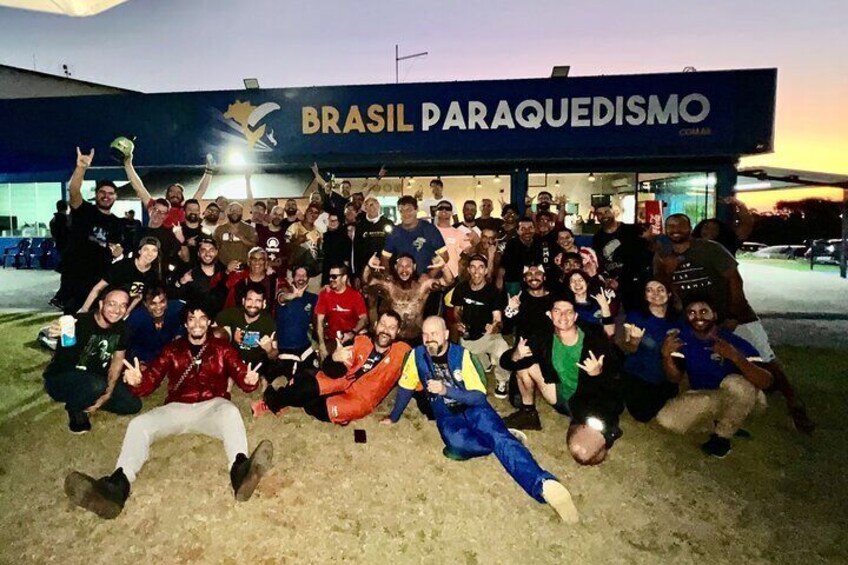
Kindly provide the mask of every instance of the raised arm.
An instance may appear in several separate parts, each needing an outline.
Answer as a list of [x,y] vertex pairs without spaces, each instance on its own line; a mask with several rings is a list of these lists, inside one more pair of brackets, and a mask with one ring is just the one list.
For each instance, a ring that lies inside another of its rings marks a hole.
[[94,149],[92,148],[89,154],[83,154],[77,146],[76,150],[77,156],[76,165],[69,182],[69,203],[72,209],[77,209],[83,203],[83,199],[81,191],[82,184],[86,170],[90,167],[94,157]]
[[151,200],[151,196],[140,177],[137,173],[133,165],[133,155],[129,154],[124,161],[124,168],[128,179],[134,191],[141,201],[142,204],[146,209],[150,200]]

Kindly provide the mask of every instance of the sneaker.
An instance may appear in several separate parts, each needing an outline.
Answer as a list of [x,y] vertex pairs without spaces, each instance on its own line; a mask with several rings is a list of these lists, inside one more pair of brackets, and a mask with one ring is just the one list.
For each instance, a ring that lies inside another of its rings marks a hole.
[[64,490],[66,494],[74,504],[90,511],[105,519],[114,519],[121,513],[130,491],[130,483],[120,467],[112,475],[96,479],[85,474],[74,471],[67,476],[64,485]]
[[494,390],[494,394],[495,398],[504,399],[508,398],[508,382],[496,382]]
[[90,431],[92,427],[88,414],[84,412],[74,413],[69,413],[69,421],[68,428],[71,433],[81,435]]
[[249,500],[263,475],[271,468],[273,456],[273,444],[268,440],[263,440],[256,448],[248,459],[244,453],[239,453],[230,470],[231,482],[236,500],[243,502]]
[[450,449],[449,447],[445,446],[442,452],[445,457],[452,460],[457,461],[465,461],[469,459],[469,457],[464,456]]
[[579,522],[579,515],[571,497],[570,493],[566,487],[557,481],[549,479],[544,481],[542,487],[542,496],[547,504],[551,506],[556,512],[561,520],[569,524],[575,524]]
[[729,439],[721,437],[715,434],[712,434],[707,442],[703,443],[701,447],[702,451],[708,455],[721,459],[727,456],[731,451],[731,443]]
[[528,447],[528,440],[527,435],[523,432],[517,429],[512,428],[508,428],[508,430],[513,437],[521,443],[524,447]]
[[789,412],[795,427],[798,431],[806,435],[811,436],[815,429],[816,425],[809,417],[803,404],[799,404],[790,408]]
[[507,428],[519,430],[542,430],[542,425],[537,410],[533,407],[523,407],[502,419]]

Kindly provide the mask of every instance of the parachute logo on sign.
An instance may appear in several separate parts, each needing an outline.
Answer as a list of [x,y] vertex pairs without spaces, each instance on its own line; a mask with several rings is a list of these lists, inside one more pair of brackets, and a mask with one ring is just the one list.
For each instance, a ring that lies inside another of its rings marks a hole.
[[280,109],[279,103],[267,102],[255,107],[249,102],[236,101],[229,105],[223,116],[229,125],[242,133],[250,149],[260,149],[268,151],[277,144],[273,130],[266,131],[266,124],[261,123],[268,115]]

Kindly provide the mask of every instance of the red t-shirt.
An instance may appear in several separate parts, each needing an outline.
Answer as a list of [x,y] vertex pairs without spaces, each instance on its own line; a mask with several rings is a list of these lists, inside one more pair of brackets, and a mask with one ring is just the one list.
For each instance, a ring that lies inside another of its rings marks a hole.
[[336,339],[340,333],[353,331],[360,316],[367,315],[367,310],[364,299],[360,292],[348,286],[344,292],[338,293],[330,289],[325,290],[320,293],[315,309],[316,315],[325,315],[326,329],[325,335],[328,340]]

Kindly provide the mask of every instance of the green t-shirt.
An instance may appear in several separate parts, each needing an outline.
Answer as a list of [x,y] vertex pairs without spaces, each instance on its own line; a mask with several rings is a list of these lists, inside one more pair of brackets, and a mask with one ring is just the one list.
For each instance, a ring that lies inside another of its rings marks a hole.
[[578,338],[575,344],[570,346],[564,345],[554,334],[553,338],[552,363],[559,377],[559,382],[557,385],[557,396],[562,401],[568,401],[573,395],[577,389],[579,369],[576,364],[581,361],[580,356],[583,348],[584,332],[578,328]]

